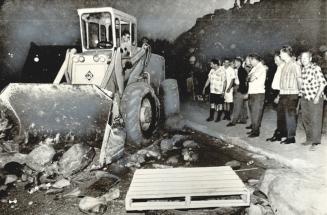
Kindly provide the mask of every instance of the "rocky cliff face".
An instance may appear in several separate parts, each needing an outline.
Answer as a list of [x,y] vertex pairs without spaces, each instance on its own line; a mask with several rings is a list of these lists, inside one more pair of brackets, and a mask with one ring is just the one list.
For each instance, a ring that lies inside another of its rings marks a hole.
[[229,11],[221,10],[216,10],[214,13],[206,15],[198,19],[195,25],[188,31],[183,34],[176,40],[177,52],[181,53],[185,53],[189,47],[194,47],[198,48],[198,53],[203,55],[208,58],[215,57],[219,58],[241,56],[254,52],[264,56],[271,55],[283,45],[288,44],[294,46],[296,52],[309,48],[316,48],[326,42],[327,38],[327,2],[324,0],[314,0],[310,1],[302,0],[262,0],[261,2],[250,5],[246,4],[240,9],[236,7]]

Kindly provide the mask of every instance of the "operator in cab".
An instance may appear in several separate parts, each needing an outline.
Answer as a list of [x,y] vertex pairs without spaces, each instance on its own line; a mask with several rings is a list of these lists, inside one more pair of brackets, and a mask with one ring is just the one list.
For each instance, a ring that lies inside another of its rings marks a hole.
[[130,32],[126,30],[125,29],[122,33],[122,37],[121,48],[123,51],[122,57],[126,57],[130,56],[131,52],[131,39]]

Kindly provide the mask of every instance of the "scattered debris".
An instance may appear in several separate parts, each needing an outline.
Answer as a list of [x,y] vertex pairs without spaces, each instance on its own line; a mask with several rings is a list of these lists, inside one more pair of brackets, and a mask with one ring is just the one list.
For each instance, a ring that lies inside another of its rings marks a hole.
[[231,161],[230,161],[226,163],[225,162],[225,166],[229,166],[233,168],[232,169],[236,170],[240,169],[241,165],[241,163],[239,161],[233,160]]
[[200,148],[199,144],[192,140],[188,140],[184,142],[183,143],[183,147],[186,148]]
[[63,188],[69,186],[70,186],[70,181],[66,179],[60,179],[59,181],[55,182],[52,186],[53,188],[57,188],[58,189]]
[[248,167],[249,166],[255,163],[254,162],[253,160],[249,160],[251,161],[247,162]]
[[184,161],[194,162],[198,160],[199,158],[199,156],[197,152],[195,152],[190,148],[185,148],[182,150],[182,154]]
[[169,157],[166,162],[167,164],[172,165],[173,165],[173,166],[178,164],[180,156],[179,155],[176,155]]
[[167,154],[167,152],[172,151],[174,147],[173,142],[172,143],[171,139],[165,139],[161,141],[160,145],[161,151],[163,154]]

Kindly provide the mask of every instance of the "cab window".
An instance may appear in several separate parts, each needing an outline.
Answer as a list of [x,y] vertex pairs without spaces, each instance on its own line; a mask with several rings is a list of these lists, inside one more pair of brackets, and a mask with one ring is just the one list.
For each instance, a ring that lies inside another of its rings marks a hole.
[[120,36],[121,38],[120,33],[120,21],[117,17],[115,20],[115,26],[116,40],[116,44],[117,42],[116,46],[119,47],[120,45]]
[[136,24],[134,23],[132,23],[131,30],[131,37],[132,45],[135,46],[136,46]]

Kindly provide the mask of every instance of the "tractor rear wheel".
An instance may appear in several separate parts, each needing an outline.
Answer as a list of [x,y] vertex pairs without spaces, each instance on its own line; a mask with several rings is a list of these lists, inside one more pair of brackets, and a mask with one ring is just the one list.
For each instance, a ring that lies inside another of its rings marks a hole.
[[149,139],[156,129],[157,127],[159,116],[159,101],[152,87],[144,82],[137,82],[131,84],[127,86],[124,92],[121,103],[121,111],[124,120],[127,137],[127,141],[135,144],[140,145],[147,139]]

